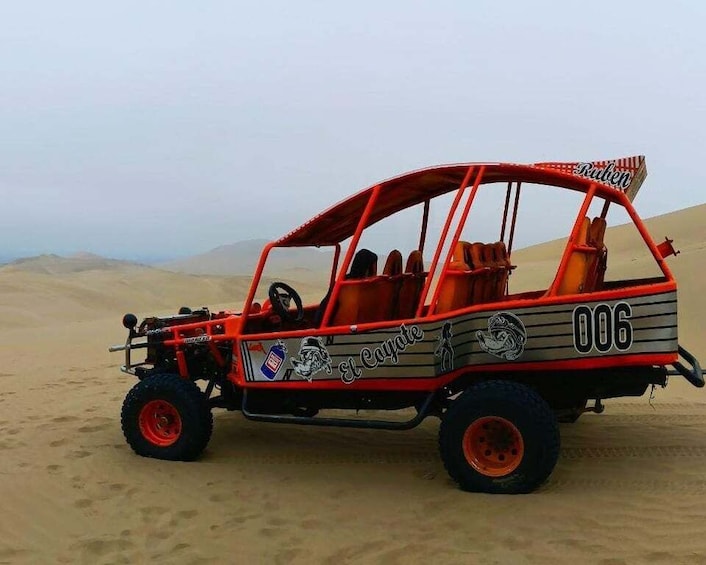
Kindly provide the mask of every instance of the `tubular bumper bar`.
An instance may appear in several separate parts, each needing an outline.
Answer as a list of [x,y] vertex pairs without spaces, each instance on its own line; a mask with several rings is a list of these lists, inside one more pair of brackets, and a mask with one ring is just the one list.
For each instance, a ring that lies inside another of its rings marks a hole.
[[136,349],[140,349],[148,347],[147,342],[132,344],[132,335],[130,335],[124,345],[118,345],[108,347],[108,352],[114,352],[125,351],[125,364],[121,366],[121,371],[135,376],[135,368],[144,364],[144,363],[131,364],[131,350]]
[[691,384],[699,388],[704,387],[705,383],[704,374],[698,361],[694,356],[681,346],[679,346],[678,349],[679,355],[692,367],[689,369],[679,361],[672,364],[675,369],[667,371],[667,375],[680,375],[687,379]]

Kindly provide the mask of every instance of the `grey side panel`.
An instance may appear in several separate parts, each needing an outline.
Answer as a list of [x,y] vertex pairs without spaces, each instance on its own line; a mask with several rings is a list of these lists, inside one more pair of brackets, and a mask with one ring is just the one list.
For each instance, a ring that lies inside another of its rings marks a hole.
[[242,350],[247,381],[302,380],[306,381],[339,380],[349,384],[355,380],[373,378],[398,379],[431,378],[461,367],[502,363],[581,359],[622,355],[677,352],[677,302],[676,291],[611,301],[591,301],[565,305],[540,305],[518,309],[486,310],[431,323],[412,324],[354,334],[243,342]]

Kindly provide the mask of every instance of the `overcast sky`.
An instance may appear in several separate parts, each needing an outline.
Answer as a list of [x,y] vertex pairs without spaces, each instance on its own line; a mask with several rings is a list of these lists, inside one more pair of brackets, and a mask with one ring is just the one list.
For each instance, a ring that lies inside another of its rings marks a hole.
[[[706,143],[706,2],[565,2],[529,1],[340,2],[130,1],[114,2],[3,2],[0,8],[0,257],[83,251],[130,259],[194,254],[237,240],[278,237],[329,205],[374,182],[415,168],[447,162],[583,160],[646,154],[649,176],[635,204],[644,217],[706,202],[703,162]],[[527,202],[527,210],[546,211],[552,201]],[[536,238],[556,236],[549,227],[538,224]]]

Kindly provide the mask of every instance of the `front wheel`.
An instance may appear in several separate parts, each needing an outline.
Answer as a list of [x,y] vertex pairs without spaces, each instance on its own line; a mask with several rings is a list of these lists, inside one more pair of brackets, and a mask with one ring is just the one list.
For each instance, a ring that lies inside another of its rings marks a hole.
[[509,381],[485,381],[472,386],[451,403],[443,417],[439,433],[439,444],[441,457],[449,474],[465,491],[512,494],[532,492],[552,473],[558,459],[560,440],[558,423],[552,409],[540,395],[525,385]]
[[123,432],[128,443],[137,454],[158,459],[190,461],[196,459],[206,446],[212,433],[213,419],[207,399],[195,383],[172,374],[157,374],[135,384],[126,397],[123,404],[121,418]]

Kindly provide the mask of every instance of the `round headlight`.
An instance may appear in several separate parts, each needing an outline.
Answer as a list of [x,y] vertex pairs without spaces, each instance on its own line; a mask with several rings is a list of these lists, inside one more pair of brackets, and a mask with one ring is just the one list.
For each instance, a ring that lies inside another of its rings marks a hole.
[[138,320],[136,316],[132,313],[128,313],[123,316],[122,323],[124,327],[130,330],[135,328],[137,324]]

